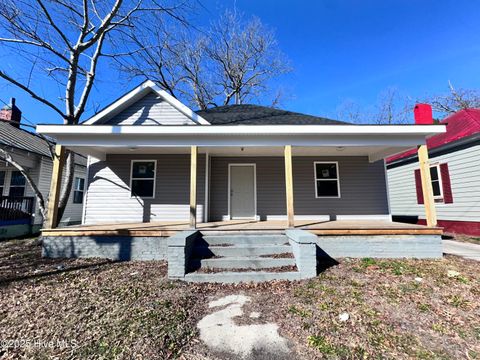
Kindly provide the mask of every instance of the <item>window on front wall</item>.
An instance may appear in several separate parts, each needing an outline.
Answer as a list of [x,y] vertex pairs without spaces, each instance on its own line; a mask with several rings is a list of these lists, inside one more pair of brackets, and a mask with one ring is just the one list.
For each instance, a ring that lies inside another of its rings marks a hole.
[[4,195],[3,194],[5,182],[5,176],[6,172],[4,171],[0,171],[0,196]]
[[74,186],[73,201],[73,203],[78,204],[79,204],[83,203],[84,189],[84,187],[85,179],[77,177],[75,177]]
[[131,168],[131,196],[135,196],[147,198],[154,198],[155,185],[156,161],[146,160],[133,160]]
[[439,165],[435,165],[430,167],[430,172],[433,191],[433,194],[435,199],[439,199],[443,198],[442,186]]
[[22,175],[20,171],[12,171],[11,174],[10,186],[9,191],[9,196],[14,197],[23,197],[25,193],[25,188],[26,180],[24,176]]
[[315,178],[315,187],[316,197],[319,198],[327,197],[338,198],[340,197],[339,174],[337,162],[314,162]]

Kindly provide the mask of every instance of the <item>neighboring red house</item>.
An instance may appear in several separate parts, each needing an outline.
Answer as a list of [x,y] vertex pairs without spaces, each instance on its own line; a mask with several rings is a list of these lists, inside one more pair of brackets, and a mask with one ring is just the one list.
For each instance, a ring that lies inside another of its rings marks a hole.
[[[447,132],[427,138],[431,168],[432,185],[435,199],[439,226],[444,227],[446,232],[473,235],[480,235],[480,109],[466,109],[458,112],[444,119],[440,124],[446,124]],[[387,159],[387,171],[388,175],[391,212],[393,216],[411,216],[418,217],[418,223],[425,223],[424,217],[423,198],[416,149],[412,149]]]

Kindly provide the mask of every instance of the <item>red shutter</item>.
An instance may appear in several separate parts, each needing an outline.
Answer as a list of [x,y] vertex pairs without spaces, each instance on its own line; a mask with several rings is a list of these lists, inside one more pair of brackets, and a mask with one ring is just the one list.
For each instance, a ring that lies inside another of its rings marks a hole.
[[443,193],[443,197],[444,203],[453,203],[453,197],[451,187],[451,183],[449,173],[448,164],[446,163],[442,163],[444,164],[440,164],[440,168],[442,183]]
[[415,182],[417,198],[417,203],[420,204],[424,204],[424,200],[422,187],[422,183],[421,178],[420,169],[416,169],[415,172]]

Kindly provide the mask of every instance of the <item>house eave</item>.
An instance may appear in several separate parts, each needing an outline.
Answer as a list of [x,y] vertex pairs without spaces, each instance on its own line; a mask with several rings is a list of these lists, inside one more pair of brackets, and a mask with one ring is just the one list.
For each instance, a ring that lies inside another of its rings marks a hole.
[[235,135],[264,135],[268,136],[285,135],[377,135],[389,135],[396,136],[410,135],[427,136],[444,133],[446,129],[444,125],[393,125],[389,126],[375,125],[277,125],[240,125],[234,126],[222,125],[202,127],[203,126],[179,126],[173,125],[167,126],[149,125],[139,126],[125,126],[103,125],[88,126],[82,125],[37,125],[37,132],[54,137],[54,138],[73,134],[81,136],[89,135],[93,136],[100,135],[141,135],[146,136],[169,135],[177,135],[181,136],[190,135],[206,135],[210,136]]
[[188,147],[194,145],[202,147],[281,147],[288,145],[299,147],[360,147],[369,146],[373,149],[369,156],[371,161],[377,161],[417,145],[424,144],[426,136],[444,131],[446,127],[437,125],[429,126],[379,126],[333,125],[305,125],[251,126],[241,125],[233,127],[228,126],[90,126],[39,125],[36,131],[55,138],[57,142],[75,151],[102,159],[108,154],[123,148],[127,154],[131,149],[140,149],[168,147],[175,148]]

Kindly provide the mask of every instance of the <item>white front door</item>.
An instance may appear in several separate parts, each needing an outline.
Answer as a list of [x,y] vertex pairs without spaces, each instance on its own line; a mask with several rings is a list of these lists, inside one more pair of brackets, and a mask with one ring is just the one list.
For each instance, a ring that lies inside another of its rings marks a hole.
[[235,219],[256,218],[256,171],[255,164],[229,164],[229,195],[230,217],[231,219]]

